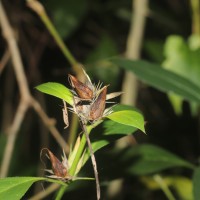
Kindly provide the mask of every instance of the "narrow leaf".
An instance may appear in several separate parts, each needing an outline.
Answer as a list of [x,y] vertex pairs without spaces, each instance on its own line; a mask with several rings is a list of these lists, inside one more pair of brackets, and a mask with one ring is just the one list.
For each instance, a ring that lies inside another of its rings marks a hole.
[[137,77],[145,82],[150,85],[162,91],[167,92],[172,92],[179,95],[188,100],[193,101],[200,103],[200,87],[183,77],[172,72],[164,69],[157,65],[144,61],[136,61],[120,58],[115,58],[111,59],[111,63],[112,62],[126,70],[132,71]]
[[28,177],[11,177],[13,178],[8,178],[0,179],[0,199],[8,199],[19,200],[21,199],[32,184],[37,181],[43,180],[46,178]]
[[20,200],[31,186],[34,182],[41,181],[45,181],[52,182],[64,185],[67,185],[61,181],[47,178],[43,177],[9,177],[7,178],[0,179],[0,199],[16,200]]
[[131,165],[129,162],[129,166],[127,171],[132,174],[145,175],[145,174],[154,173],[160,172],[162,170],[174,167],[184,167],[192,169],[194,168],[194,166],[188,162],[182,159],[174,154],[169,152],[166,150],[156,146],[152,145],[140,145],[135,147],[127,149],[127,150],[123,155],[121,159],[121,162],[127,162],[131,160],[133,161]]
[[51,82],[47,82],[49,83],[44,83],[36,87],[36,89],[46,94],[48,94],[64,100],[68,103],[68,104],[73,105],[73,96],[71,92],[68,88],[63,85],[59,83]]

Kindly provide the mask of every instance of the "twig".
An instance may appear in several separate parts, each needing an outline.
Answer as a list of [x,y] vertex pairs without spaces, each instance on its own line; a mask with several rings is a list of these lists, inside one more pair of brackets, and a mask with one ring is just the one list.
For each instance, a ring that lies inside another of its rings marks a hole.
[[38,115],[39,115],[43,122],[48,128],[52,135],[57,141],[61,147],[61,148],[65,150],[66,153],[69,153],[69,146],[68,146],[63,138],[58,131],[55,126],[55,120],[49,118],[43,110],[38,102],[39,101],[37,101],[33,98],[32,97],[31,105],[34,109]]
[[199,0],[190,0],[192,9],[192,33],[198,35],[200,38],[200,4]]
[[44,124],[45,123],[56,140],[65,150],[69,149],[69,148],[60,135],[56,128],[49,122],[51,121],[44,112],[38,102],[32,97],[28,88],[28,85],[23,66],[21,58],[15,37],[12,29],[10,25],[3,6],[1,0],[0,2],[0,23],[2,28],[3,34],[8,44],[11,55],[13,65],[18,84],[20,90],[21,98],[14,120],[13,124],[11,126],[10,133],[8,134],[8,138],[4,154],[2,163],[0,176],[3,177],[7,176],[7,173],[9,168],[12,155],[15,143],[15,142],[19,128],[24,118],[24,116],[28,108],[32,106],[43,120]]
[[23,120],[23,119],[28,107],[28,104],[22,100],[19,105],[17,111],[12,125],[9,132],[8,138],[5,149],[5,154],[4,152],[2,163],[0,175],[2,177],[6,177],[8,172],[9,167],[12,155],[15,143],[16,138],[21,124]]
[[[130,59],[138,59],[140,56],[141,47],[143,36],[145,24],[148,5],[148,0],[132,0],[132,17],[131,21],[129,34],[127,40],[127,44],[125,56]],[[121,98],[121,103],[124,104],[131,105],[135,105],[137,96],[138,88],[137,81],[135,75],[131,72],[125,72],[125,75],[122,86],[122,91],[124,92]],[[117,142],[116,144],[117,148],[127,146],[127,144],[130,144],[130,141],[134,141],[134,143],[136,143],[135,138],[132,136],[126,136]],[[121,188],[122,182],[121,178],[120,180],[114,182],[114,184],[110,184],[108,190],[109,191],[113,191],[112,196],[118,195],[119,191],[119,188]],[[109,197],[112,194],[108,194]],[[115,195],[114,193],[115,190]]]
[[61,186],[59,185],[54,183],[52,184],[45,189],[45,190],[38,193],[30,198],[28,199],[31,200],[38,200],[42,199],[55,191]]
[[[128,36],[127,43],[126,57],[132,59],[137,59],[140,57],[140,53],[143,36],[146,18],[148,0],[133,0],[133,10],[134,10],[131,21],[130,31]],[[137,92],[137,83],[136,78],[132,72],[126,72],[122,88],[123,93],[124,92],[122,96],[121,101],[122,104],[135,105]]]
[[10,51],[7,49],[4,54],[1,60],[0,65],[0,76],[2,74],[3,70],[8,62],[10,57]]
[[14,111],[12,102],[13,102],[12,96],[14,92],[15,88],[15,75],[12,66],[8,65],[5,74],[5,79],[3,88],[4,92],[3,96],[3,100],[2,117],[3,115],[1,126],[2,130],[6,131],[4,132],[6,133],[10,126],[11,122],[12,122],[15,111]]
[[36,12],[43,22],[47,28],[49,32],[53,37],[60,48],[65,56],[67,58],[71,65],[74,69],[76,72],[76,66],[78,63],[71,53],[67,47],[64,43],[59,34],[50,20],[48,16],[45,11],[44,7],[43,6],[39,1],[35,0],[27,0],[27,4],[32,10]]
[[89,137],[89,136],[86,125],[82,123],[83,128],[85,136],[86,136],[87,143],[89,148],[91,159],[93,166],[94,172],[96,183],[97,196],[97,200],[101,199],[100,198],[100,193],[101,195],[100,188],[99,179],[98,174],[97,165],[96,161],[92,147]]

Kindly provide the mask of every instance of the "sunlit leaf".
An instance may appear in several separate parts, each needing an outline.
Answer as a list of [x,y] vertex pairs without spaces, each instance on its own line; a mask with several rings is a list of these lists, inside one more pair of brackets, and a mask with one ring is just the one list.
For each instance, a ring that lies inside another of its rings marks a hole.
[[[194,45],[191,45],[192,47],[185,41],[183,37],[175,35],[172,35],[167,38],[164,48],[165,59],[163,63],[164,68],[173,72],[179,75],[192,82],[198,86],[200,87],[200,81],[199,83],[200,75],[200,70],[199,66],[200,60],[200,47],[193,48]],[[171,101],[177,114],[178,114],[182,113],[180,109],[182,105],[183,98],[175,96],[169,93],[168,93]],[[197,104],[195,107],[194,102],[190,102],[194,104],[190,106],[192,107],[193,114],[197,114]],[[197,40],[195,44],[198,44]]]
[[119,123],[116,122],[111,120],[105,120],[105,122],[103,122],[104,134],[105,135],[110,135],[114,134],[112,135],[120,134],[120,135],[122,134],[126,135],[131,134],[137,130],[137,128]]
[[65,100],[68,104],[73,105],[73,97],[71,92],[68,88],[63,85],[59,83],[51,82],[47,82],[49,83],[44,83],[36,87],[36,89],[42,92],[56,97],[61,99]]
[[107,116],[107,118],[108,118],[118,123],[125,125],[134,127],[139,129],[144,132],[145,132],[144,127],[144,119],[141,113],[137,112],[138,111],[128,110],[121,110],[123,111],[114,112]]
[[26,192],[31,186],[34,182],[41,181],[45,181],[52,182],[60,184],[66,184],[61,181],[42,177],[10,177],[6,178],[0,179],[0,199],[19,200],[23,197]]

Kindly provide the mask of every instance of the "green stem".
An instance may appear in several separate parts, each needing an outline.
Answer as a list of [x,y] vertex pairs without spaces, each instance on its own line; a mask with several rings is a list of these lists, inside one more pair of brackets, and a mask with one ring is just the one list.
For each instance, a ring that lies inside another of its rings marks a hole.
[[72,115],[72,119],[71,121],[69,133],[68,144],[70,144],[73,148],[75,140],[77,135],[78,125],[79,121],[77,116],[74,114]]
[[[80,144],[77,152],[71,167],[69,170],[69,174],[72,176],[74,176],[76,171],[77,166],[84,150],[86,142],[86,138],[84,133],[83,136],[82,136]],[[66,186],[62,186],[59,190],[57,195],[56,200],[60,200],[64,194],[65,191],[67,187]],[[89,129],[88,131],[88,135],[90,133],[92,129]]]
[[165,194],[168,199],[171,200],[177,200],[175,198],[169,189],[166,183],[164,182],[162,177],[158,174],[156,174],[155,176],[154,174],[154,179],[159,185],[162,190]]
[[193,34],[196,34],[200,36],[200,4],[199,0],[191,0],[192,14],[192,27],[193,31],[192,29]]
[[63,195],[64,195],[65,191],[67,187],[68,186],[62,186],[59,190],[56,196],[56,199],[54,200],[61,200]]
[[48,30],[51,34],[60,48],[63,53],[68,60],[70,62],[71,66],[75,66],[77,63],[76,59],[73,56],[70,52],[69,50],[61,38],[59,34],[54,26],[47,15],[46,12],[44,12],[40,14],[40,17],[47,28]]
[[50,33],[53,37],[60,48],[64,55],[70,63],[74,70],[75,71],[77,71],[76,67],[78,64],[78,63],[69,50],[61,38],[55,27],[51,21],[46,13],[46,12],[43,6],[39,1],[35,0],[27,0],[27,2],[28,6],[34,10],[39,16],[43,22]]
[[[83,132],[83,136],[82,136],[80,144],[75,157],[71,167],[69,170],[69,174],[72,176],[74,176],[76,172],[77,167],[80,159],[84,151],[86,143],[87,142],[85,134]],[[66,186],[62,186],[58,192],[56,199],[56,200],[60,200],[64,194],[65,191],[67,187]],[[91,133],[92,129],[99,125],[102,121],[103,120],[100,120],[96,122],[96,123],[89,126],[86,126],[87,131],[88,135]]]
[[80,159],[84,150],[86,142],[86,138],[84,134],[83,135],[81,139],[80,145],[77,152],[71,167],[69,171],[69,174],[72,176],[74,176],[76,171],[77,166]]
[[[87,141],[86,138],[85,134],[83,132],[83,136],[82,136],[80,144],[75,157],[71,167],[69,170],[69,174],[72,176],[76,175],[75,174],[78,163],[82,155]],[[102,121],[103,120],[100,120],[95,123],[91,125],[87,126],[86,127],[88,135],[89,135],[93,128],[94,128],[99,125]]]

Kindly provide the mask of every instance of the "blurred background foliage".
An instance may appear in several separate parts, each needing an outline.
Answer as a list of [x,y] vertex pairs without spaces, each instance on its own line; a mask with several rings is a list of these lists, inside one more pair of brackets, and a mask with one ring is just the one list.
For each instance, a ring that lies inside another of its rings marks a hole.
[[[100,80],[105,84],[110,84],[109,91],[120,91],[123,80],[124,71],[105,59],[117,55],[123,55],[126,50],[126,44],[132,12],[132,0],[62,0],[58,1],[52,0],[41,0],[56,28],[72,53],[80,62],[84,64],[88,73],[94,82]],[[190,0],[149,0],[149,7],[141,52],[141,59],[152,61],[182,76],[200,86],[200,40],[193,26],[193,11]],[[58,99],[38,93],[34,87],[44,82],[52,81],[62,83],[68,86],[67,74],[73,72],[57,45],[37,15],[27,7],[25,1],[19,0],[3,0],[4,4],[17,38],[31,92],[38,98],[49,116],[56,119],[58,129],[66,139],[69,131],[63,129],[61,103]],[[192,164],[198,164],[200,150],[199,109],[197,104],[193,102],[188,102],[173,94],[161,92],[140,82],[136,106],[141,110],[145,117],[147,136],[138,131],[134,135],[138,144],[148,143],[157,145],[173,153]],[[163,200],[167,199],[152,176],[144,176],[153,174],[150,164],[144,159],[138,166],[132,165],[138,152],[151,152],[151,146],[140,146],[136,149],[132,147],[123,150],[115,149],[115,145],[113,143],[96,153],[97,161],[104,199],[134,199]],[[44,133],[47,131],[42,125],[36,114],[30,109],[23,123],[14,150],[9,176],[40,176],[42,169],[39,156],[41,148],[47,146],[55,152],[61,152],[51,135]],[[6,132],[13,118],[20,97],[13,71],[10,61],[0,77],[0,120],[1,125],[0,144],[0,160],[2,160],[6,139]],[[179,168],[177,163],[177,167],[161,171],[164,179],[177,199],[192,200],[191,189],[191,180],[192,174],[191,170],[184,168]],[[66,194],[67,199],[95,199],[95,184],[91,182],[74,182]],[[110,197],[108,187],[110,182],[119,178],[123,178],[123,182],[117,194]],[[7,48],[4,38],[0,34],[0,55],[2,58]],[[90,176],[94,176],[90,161],[81,173]],[[157,156],[153,153],[149,157],[166,156],[164,150],[157,149],[152,152],[159,152]],[[42,189],[40,184],[28,192],[27,197]],[[136,173],[143,169],[145,173]],[[45,199],[54,199],[53,195]]]

